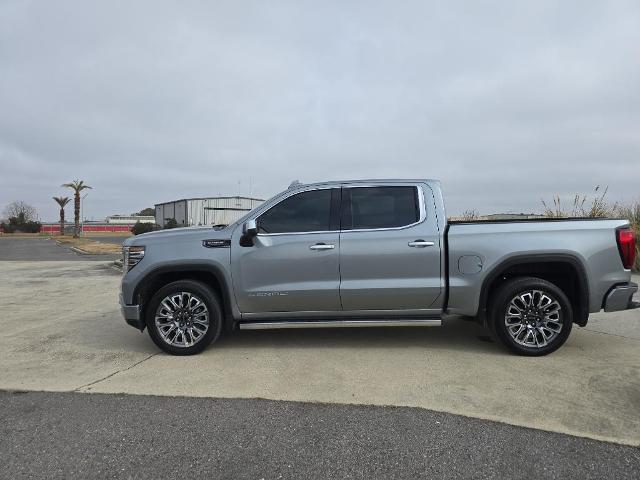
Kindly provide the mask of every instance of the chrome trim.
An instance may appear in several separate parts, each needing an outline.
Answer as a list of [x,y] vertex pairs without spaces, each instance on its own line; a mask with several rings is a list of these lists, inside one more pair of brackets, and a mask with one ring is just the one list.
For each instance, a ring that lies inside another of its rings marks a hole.
[[405,185],[397,184],[387,184],[375,185],[363,184],[365,185],[350,186],[346,186],[343,188],[381,188],[386,186],[391,187],[410,186],[418,189],[419,219],[415,222],[407,225],[396,227],[375,228],[365,229],[358,229],[340,230],[340,233],[359,232],[367,232],[390,231],[407,229],[424,223],[427,217],[426,213],[425,196],[424,186],[421,184],[409,184]]
[[263,320],[267,321],[274,318],[282,319],[289,318],[293,320],[302,318],[309,319],[332,319],[362,317],[365,319],[382,319],[386,320],[394,318],[400,319],[411,318],[438,318],[442,312],[439,308],[421,309],[387,310],[382,309],[378,310],[350,310],[328,311],[294,311],[256,312],[242,313],[241,318],[248,321],[257,320]]
[[335,245],[331,244],[316,244],[310,246],[309,249],[318,251],[329,250],[335,249]]
[[408,242],[408,246],[411,247],[422,248],[436,245],[433,241],[410,241],[412,242]]
[[346,328],[369,327],[418,327],[441,326],[441,319],[398,319],[396,320],[330,320],[308,321],[273,321],[249,323],[239,323],[239,328],[243,330],[284,329],[316,328]]
[[270,206],[253,219],[257,221],[258,217],[294,194],[303,193],[308,191],[332,189],[337,188],[376,188],[402,186],[409,186],[418,189],[419,193],[418,197],[419,209],[420,215],[418,221],[410,224],[398,227],[375,228],[369,229],[330,230],[324,231],[296,232],[274,233],[258,233],[257,236],[261,237],[291,235],[339,233],[390,231],[407,229],[424,223],[427,217],[426,212],[425,195],[424,184],[413,184],[409,183],[403,184],[390,184],[383,183],[379,184],[368,184],[356,185],[342,184],[334,186],[304,189],[297,190],[283,197],[276,203]]

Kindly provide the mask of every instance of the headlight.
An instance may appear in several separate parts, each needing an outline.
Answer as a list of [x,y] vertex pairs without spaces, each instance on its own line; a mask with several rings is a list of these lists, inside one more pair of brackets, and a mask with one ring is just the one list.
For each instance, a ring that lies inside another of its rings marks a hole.
[[129,247],[123,247],[123,272],[127,272],[129,271],[142,260],[145,254],[145,246],[131,246]]

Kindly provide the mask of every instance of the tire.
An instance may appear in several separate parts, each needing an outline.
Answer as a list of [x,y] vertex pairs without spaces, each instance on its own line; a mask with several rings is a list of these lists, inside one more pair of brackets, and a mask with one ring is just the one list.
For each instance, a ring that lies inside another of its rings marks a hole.
[[499,340],[514,353],[527,356],[540,356],[549,354],[561,347],[567,340],[571,331],[573,322],[573,313],[571,304],[564,292],[551,282],[536,277],[519,277],[507,281],[499,287],[491,299],[490,318],[492,328]]
[[199,353],[220,336],[222,322],[222,311],[218,297],[206,284],[192,280],[179,280],[166,285],[159,289],[154,295],[146,308],[145,319],[150,337],[159,348],[172,355],[191,355]]

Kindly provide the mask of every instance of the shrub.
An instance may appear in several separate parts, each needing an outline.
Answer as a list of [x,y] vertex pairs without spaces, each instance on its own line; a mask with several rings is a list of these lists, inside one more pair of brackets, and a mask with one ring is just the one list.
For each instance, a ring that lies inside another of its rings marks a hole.
[[31,221],[26,221],[21,217],[11,217],[8,224],[3,222],[0,226],[4,233],[39,233],[42,226],[40,222],[29,220]]
[[156,230],[156,225],[152,223],[143,223],[139,221],[137,221],[135,225],[131,228],[131,232],[135,235],[151,232],[155,230]]
[[618,208],[617,204],[611,205],[607,204],[605,198],[608,191],[608,186],[599,195],[600,186],[596,186],[594,190],[593,197],[590,201],[587,195],[575,194],[573,201],[573,205],[570,211],[563,208],[559,195],[553,197],[553,206],[549,206],[543,198],[542,202],[545,216],[551,218],[591,217],[589,218],[604,217],[609,217],[614,215]]
[[480,219],[480,215],[479,215],[477,210],[473,209],[466,209],[462,214],[461,219],[464,221],[476,221]]
[[164,227],[166,229],[178,228],[178,224],[175,218],[168,218],[170,219],[166,219]]

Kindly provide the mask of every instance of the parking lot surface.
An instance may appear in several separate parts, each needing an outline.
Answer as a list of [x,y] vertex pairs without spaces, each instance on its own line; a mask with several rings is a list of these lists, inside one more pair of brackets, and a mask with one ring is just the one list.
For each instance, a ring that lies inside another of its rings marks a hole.
[[30,392],[21,394],[0,392],[0,475],[14,478],[162,478],[343,479],[347,478],[530,479],[635,479],[640,468],[640,449],[414,408],[280,402],[252,399],[222,399]]
[[5,261],[100,261],[114,260],[120,256],[117,255],[80,255],[75,253],[66,247],[57,245],[54,238],[40,238],[34,237],[10,238],[0,236],[0,262]]
[[12,314],[0,317],[3,334],[0,338],[0,389],[120,393],[195,397],[251,398],[344,404],[388,405],[416,407],[633,445],[640,445],[640,311],[594,315],[587,329],[575,328],[567,344],[554,354],[539,359],[512,356],[487,336],[487,332],[473,322],[458,318],[446,319],[442,328],[412,329],[357,329],[273,331],[248,331],[226,336],[198,357],[173,357],[160,353],[147,336],[126,325],[120,316],[117,299],[120,276],[105,262],[60,261],[46,262],[0,262],[0,308]]
[[121,245],[126,239],[130,237],[130,235],[123,236],[109,235],[84,235],[83,238],[94,240],[104,243],[116,244]]

